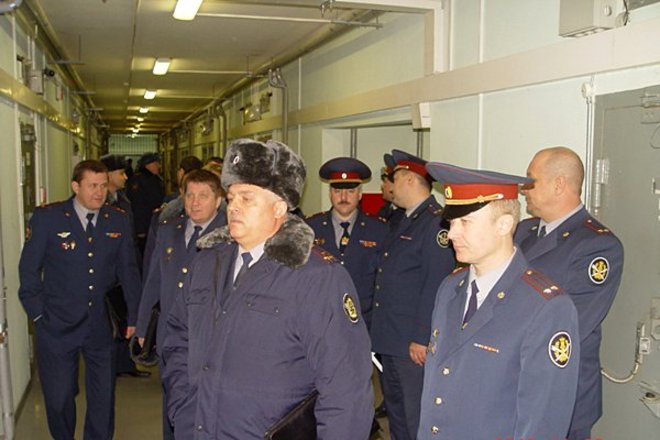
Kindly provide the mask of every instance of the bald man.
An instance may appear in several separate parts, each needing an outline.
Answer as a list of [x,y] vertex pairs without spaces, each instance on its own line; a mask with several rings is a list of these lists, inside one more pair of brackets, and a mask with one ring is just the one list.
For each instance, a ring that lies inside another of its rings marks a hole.
[[584,167],[578,155],[564,146],[543,149],[535,155],[528,168],[527,176],[535,180],[533,184],[523,188],[528,212],[535,217],[521,222],[516,231],[515,240],[533,267],[539,270],[561,285],[572,299],[577,309],[581,347],[579,379],[577,395],[568,440],[584,440],[591,437],[591,429],[602,413],[602,386],[600,372],[599,350],[601,338],[601,325],[610,308],[620,284],[623,266],[623,246],[616,236],[587,212],[581,200],[581,193],[584,176]]

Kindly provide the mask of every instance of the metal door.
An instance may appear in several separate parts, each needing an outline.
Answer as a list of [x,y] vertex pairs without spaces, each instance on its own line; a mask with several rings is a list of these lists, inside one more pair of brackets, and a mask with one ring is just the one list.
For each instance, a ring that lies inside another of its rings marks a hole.
[[594,128],[594,144],[589,207],[591,212],[616,233],[624,244],[625,262],[622,283],[612,309],[603,324],[603,339],[601,349],[602,366],[608,371],[620,377],[628,376],[633,368],[635,355],[643,361],[638,373],[626,384],[616,384],[604,378],[604,415],[594,428],[593,437],[605,440],[622,439],[657,439],[660,431],[660,316],[653,320],[651,315],[660,315],[660,300],[653,302],[653,298],[660,298],[660,86],[600,96],[596,100]]

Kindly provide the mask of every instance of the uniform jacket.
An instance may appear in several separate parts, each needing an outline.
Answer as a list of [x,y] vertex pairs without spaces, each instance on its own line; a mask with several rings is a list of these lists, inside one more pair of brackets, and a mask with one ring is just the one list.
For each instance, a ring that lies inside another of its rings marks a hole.
[[164,197],[164,187],[161,177],[142,167],[127,183],[127,195],[131,202],[133,209],[136,235],[145,238],[149,228],[152,211],[161,205]]
[[30,319],[42,316],[36,323],[37,328],[46,329],[56,340],[79,344],[90,333],[104,341],[109,334],[109,323],[104,296],[119,281],[123,287],[128,310],[128,325],[135,325],[140,292],[140,281],[129,219],[124,211],[107,205],[100,208],[94,230],[92,243],[88,242],[85,232],[73,206],[73,198],[64,201],[37,208],[32,217],[19,265],[20,284],[19,297]]
[[[157,241],[142,293],[139,309],[136,333],[138,337],[144,337],[150,320],[152,308],[160,301],[160,313],[157,334],[157,350],[160,355],[166,327],[166,317],[170,310],[175,298],[182,290],[189,267],[197,251],[197,247],[187,248],[185,240],[185,233],[188,217],[184,215],[173,221],[160,225]],[[209,232],[226,224],[226,217],[224,212],[218,212],[213,221],[201,232],[200,237]]]
[[[291,215],[279,231],[267,241],[264,256],[249,269],[236,289],[231,288],[234,261],[238,247],[229,237],[227,228],[210,233],[199,242],[201,246],[210,246],[197,254],[184,285],[183,295],[178,295],[167,322],[168,332],[164,349],[164,384],[169,389],[168,412],[173,423],[177,439],[262,439],[266,430],[315,389],[320,393],[315,408],[319,439],[367,440],[373,417],[373,398],[370,380],[371,370],[368,333],[359,312],[356,294],[348,273],[325,251],[317,247],[310,253],[313,237],[311,229],[299,218]],[[225,289],[231,289],[223,305],[221,298]]]
[[332,221],[332,212],[328,211],[311,217],[306,221],[315,232],[315,244],[321,247],[335,256],[348,271],[355,285],[359,298],[362,313],[365,318],[368,328],[370,323],[375,278],[377,267],[377,260],[389,229],[386,224],[359,211],[350,235],[350,240],[342,257],[336,244],[335,232]]
[[403,217],[397,229],[391,232],[380,256],[375,285],[374,301],[372,315],[371,334],[374,352],[408,358],[410,341],[426,345],[430,334],[431,313],[437,289],[441,282],[453,269],[455,264],[454,255],[447,238],[447,231],[442,220],[440,208],[433,196],[429,196],[408,218]]
[[185,209],[182,197],[178,197],[154,210],[152,213],[142,262],[143,266],[144,281],[146,281],[150,265],[152,255],[155,249],[159,226],[175,221],[185,215]]
[[568,430],[575,398],[579,363],[579,345],[576,310],[569,297],[543,275],[528,268],[528,263],[518,250],[509,266],[465,328],[461,330],[467,296],[469,271],[464,269],[448,277],[440,287],[433,311],[432,330],[425,367],[421,416],[417,440],[431,439],[476,440],[516,439],[553,440],[564,439]]
[[405,209],[395,208],[392,202],[386,202],[381,208],[378,213],[378,216],[386,220],[390,227],[390,230],[395,230],[401,220],[405,215]]
[[518,225],[515,239],[532,266],[539,269],[558,282],[570,296],[577,308],[580,329],[581,351],[580,375],[576,405],[571,429],[582,429],[592,426],[602,414],[602,385],[601,381],[599,352],[601,337],[601,325],[612,304],[620,283],[623,267],[623,246],[614,234],[588,214],[583,208],[542,239],[537,239],[538,218],[525,220]]

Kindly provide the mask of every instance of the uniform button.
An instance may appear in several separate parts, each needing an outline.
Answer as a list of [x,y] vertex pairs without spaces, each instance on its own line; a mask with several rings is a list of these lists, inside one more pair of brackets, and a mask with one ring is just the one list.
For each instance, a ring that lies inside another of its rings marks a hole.
[[450,374],[450,369],[448,367],[444,367],[442,371],[442,374],[446,376]]
[[382,268],[378,268],[378,272],[381,273],[383,272],[383,269]]
[[344,261],[341,261],[340,264],[343,265],[345,264]]
[[184,274],[188,272],[188,268],[184,267],[182,269],[182,273],[184,273]]
[[89,285],[88,288],[91,292],[94,288],[94,286],[93,285]]
[[93,257],[94,253],[93,255],[93,252],[89,252],[87,255],[89,256],[87,257],[91,257],[89,258]]
[[442,403],[443,402],[441,397],[436,397],[434,401],[435,405],[441,405]]
[[439,331],[438,329],[434,329],[432,335],[437,338],[439,335]]
[[388,252],[384,252],[383,256],[386,257],[388,257],[389,253]]
[[196,428],[197,431],[202,431],[203,427],[202,425],[198,425]]
[[379,303],[377,302],[375,302],[375,307],[379,307]]
[[375,290],[380,290],[380,285],[376,285],[375,288]]
[[431,433],[434,434],[434,435],[439,433],[439,428],[437,426],[433,426],[431,429]]
[[179,288],[182,288],[183,286],[183,282],[179,282],[178,285]]
[[223,310],[222,313],[224,315],[226,315],[227,311],[226,313],[226,310]]
[[89,307],[93,306],[92,305],[92,301],[89,301],[88,304]]
[[208,365],[204,365],[203,367],[203,371],[207,371],[209,370],[209,366]]
[[92,268],[90,268],[89,271],[90,274],[93,274],[94,273],[94,269]]

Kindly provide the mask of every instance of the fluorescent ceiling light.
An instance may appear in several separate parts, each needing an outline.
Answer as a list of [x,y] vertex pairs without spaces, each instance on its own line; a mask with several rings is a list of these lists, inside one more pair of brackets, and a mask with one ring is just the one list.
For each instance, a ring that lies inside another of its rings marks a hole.
[[180,20],[185,20],[189,21],[194,19],[203,0],[178,0],[173,13],[173,18]]
[[157,58],[156,60],[152,71],[154,75],[165,75],[167,72],[169,68],[171,62],[171,58]]
[[140,122],[144,121],[144,118],[142,117],[137,117],[137,121]]
[[140,107],[139,109],[139,113],[145,114],[149,112],[149,108],[147,107]]
[[134,128],[132,129],[133,133],[137,133],[139,132],[139,128]]
[[155,99],[157,91],[156,90],[152,90],[146,89],[144,95],[144,99],[149,100]]

